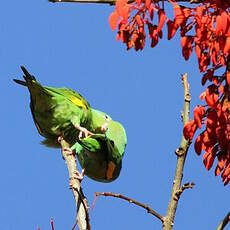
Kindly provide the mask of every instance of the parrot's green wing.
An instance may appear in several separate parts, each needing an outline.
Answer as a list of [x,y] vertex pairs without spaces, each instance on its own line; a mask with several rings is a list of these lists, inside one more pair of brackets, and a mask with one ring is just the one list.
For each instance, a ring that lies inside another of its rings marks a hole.
[[90,109],[90,105],[89,104],[80,94],[76,92],[71,89],[67,88],[58,88],[50,87],[46,87],[46,89],[52,92],[60,95],[64,97],[69,99],[72,103],[79,107],[83,109]]
[[122,125],[119,123],[111,120],[108,125],[108,129],[105,134],[94,134],[88,137],[79,140],[75,146],[77,154],[78,159],[81,165],[81,167],[85,169],[85,174],[91,178],[98,181],[103,182],[110,182],[114,180],[119,176],[122,165],[122,159],[126,145],[127,141],[125,131]]
[[95,153],[98,151],[100,151],[102,147],[101,145],[103,141],[106,141],[106,137],[105,134],[93,134],[89,136],[78,140],[71,148],[71,150],[75,150],[79,144],[86,150],[90,152]]
[[52,143],[57,144],[57,140],[60,135],[71,145],[75,143],[78,138],[79,130],[75,129],[75,124],[78,124],[84,127],[88,126],[91,122],[90,123],[91,116],[91,112],[90,107],[87,101],[79,94],[69,89],[65,88],[57,88],[47,87],[43,86],[36,81],[35,77],[29,74],[25,67],[21,67],[24,73],[25,82],[18,80],[14,80],[15,82],[28,87],[30,94],[31,99],[30,106],[34,122],[38,130],[41,135],[48,139],[44,143],[52,146]]

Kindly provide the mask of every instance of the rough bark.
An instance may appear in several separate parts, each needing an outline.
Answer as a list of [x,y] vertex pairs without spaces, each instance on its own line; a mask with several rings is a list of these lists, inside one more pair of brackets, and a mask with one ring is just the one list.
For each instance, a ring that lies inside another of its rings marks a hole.
[[76,219],[76,223],[73,228],[74,230],[77,223],[79,230],[90,230],[89,217],[87,200],[86,199],[81,188],[81,182],[80,180],[76,178],[77,167],[76,166],[76,157],[72,154],[71,154],[67,151],[63,150],[69,147],[68,143],[63,140],[62,138],[61,142],[62,150],[62,154],[65,161],[66,162],[69,174],[70,186],[71,190],[72,190],[75,201],[77,212]]
[[[179,199],[178,192],[182,191],[181,183],[183,175],[183,171],[187,153],[190,144],[189,141],[185,140],[185,139],[182,133],[182,137],[180,146],[176,151],[177,159],[177,163],[173,183],[170,200],[169,202],[167,211],[164,222],[163,227],[164,230],[170,230],[173,228],[175,216],[176,211]],[[182,81],[184,89],[184,109],[182,113],[182,117],[183,125],[189,121],[189,117],[190,105],[191,98],[189,90],[189,85],[187,79],[187,74],[182,75]]]

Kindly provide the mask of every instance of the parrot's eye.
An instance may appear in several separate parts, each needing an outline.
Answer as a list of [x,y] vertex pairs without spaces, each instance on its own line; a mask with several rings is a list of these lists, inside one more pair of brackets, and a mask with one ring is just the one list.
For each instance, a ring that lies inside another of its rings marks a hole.
[[109,118],[106,114],[105,117],[107,120]]

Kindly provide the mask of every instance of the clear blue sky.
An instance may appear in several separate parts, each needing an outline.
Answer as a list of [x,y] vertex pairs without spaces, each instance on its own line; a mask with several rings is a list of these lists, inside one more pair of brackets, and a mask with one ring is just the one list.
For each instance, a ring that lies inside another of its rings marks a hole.
[[[74,223],[75,209],[72,194],[68,187],[68,172],[59,150],[46,148],[40,144],[41,139],[33,123],[29,107],[29,95],[26,89],[13,83],[12,78],[23,76],[19,65],[25,65],[37,78],[42,84],[59,87],[64,86],[77,90],[96,108],[106,112],[125,126],[128,138],[128,143],[123,162],[123,167],[120,177],[113,183],[105,184],[96,182],[85,177],[82,186],[91,206],[93,201],[95,191],[108,191],[119,192],[148,204],[154,209],[164,215],[167,209],[176,162],[174,151],[180,144],[182,128],[180,113],[183,106],[183,92],[180,75],[186,71],[188,72],[192,97],[192,109],[199,101],[198,97],[202,90],[200,86],[200,76],[194,54],[189,62],[185,62],[182,57],[179,40],[175,39],[169,42],[164,38],[154,50],[148,47],[142,52],[126,51],[125,47],[115,41],[115,35],[108,26],[108,17],[113,7],[102,5],[53,4],[44,0],[22,0],[18,1],[0,1],[0,70],[1,82],[0,87],[1,99],[1,154],[0,179],[1,183],[0,198],[0,230],[12,230],[16,229],[31,230],[40,226],[42,230],[50,230],[50,217],[54,216],[55,230],[70,229]],[[229,210],[229,187],[224,187],[220,179],[214,177],[213,169],[208,173],[203,166],[201,157],[196,156],[192,145],[188,154],[184,172],[184,182],[192,181],[196,183],[195,188],[184,192],[179,203],[175,224],[176,230],[214,229]],[[98,230],[137,229],[161,229],[161,222],[140,208],[116,199],[100,197],[91,216],[92,229]]]

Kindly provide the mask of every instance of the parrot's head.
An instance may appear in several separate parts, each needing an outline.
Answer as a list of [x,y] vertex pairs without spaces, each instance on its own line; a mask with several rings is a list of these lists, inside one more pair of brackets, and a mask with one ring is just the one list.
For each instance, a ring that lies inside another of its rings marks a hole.
[[109,123],[112,119],[110,116],[103,112],[95,109],[91,109],[91,126],[90,131],[94,133],[100,133],[106,131],[107,127]]
[[105,133],[106,137],[108,141],[108,148],[113,151],[116,156],[118,154],[121,158],[123,155],[126,147],[127,141],[126,133],[124,127],[118,122],[111,120],[108,124],[107,129]]
[[123,156],[127,142],[127,140],[126,133],[124,128],[119,122],[115,121],[113,121],[111,117],[105,113],[98,110],[92,109],[91,110],[92,118],[91,127],[90,131],[94,133],[105,133],[105,135],[108,141],[108,147],[112,153],[113,152],[115,155],[119,156],[119,158]]

